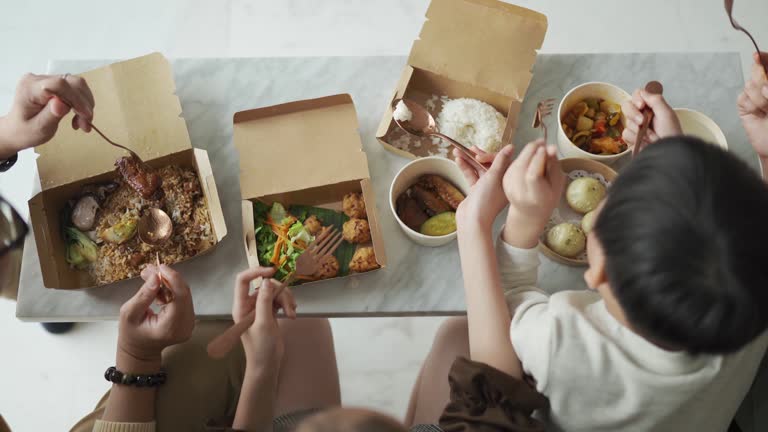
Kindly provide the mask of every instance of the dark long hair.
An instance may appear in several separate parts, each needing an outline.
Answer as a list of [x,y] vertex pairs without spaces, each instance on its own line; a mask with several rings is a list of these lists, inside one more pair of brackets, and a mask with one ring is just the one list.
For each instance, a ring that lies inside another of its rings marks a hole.
[[675,137],[662,140],[648,147],[619,176],[612,186],[594,229],[605,252],[607,277],[613,292],[633,327],[652,340],[693,353],[726,353],[738,350],[764,331],[768,323],[768,189],[760,177],[743,162],[724,150],[692,137]]

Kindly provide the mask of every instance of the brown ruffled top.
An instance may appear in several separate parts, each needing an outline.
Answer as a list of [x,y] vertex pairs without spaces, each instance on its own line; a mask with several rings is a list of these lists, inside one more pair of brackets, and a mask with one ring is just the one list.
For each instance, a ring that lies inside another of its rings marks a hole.
[[446,407],[439,421],[440,427],[446,432],[489,432],[493,431],[536,432],[545,430],[544,423],[531,417],[534,411],[548,409],[548,400],[523,380],[517,379],[485,364],[458,357],[452,366],[449,377],[451,391],[450,402]]

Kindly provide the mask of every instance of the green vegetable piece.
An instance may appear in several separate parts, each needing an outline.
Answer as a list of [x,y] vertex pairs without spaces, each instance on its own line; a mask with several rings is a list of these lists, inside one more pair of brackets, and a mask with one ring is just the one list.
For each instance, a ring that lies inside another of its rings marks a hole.
[[420,228],[420,233],[429,236],[441,236],[450,234],[456,231],[456,220],[454,212],[445,212],[434,216],[425,221]]
[[288,215],[287,211],[281,203],[275,202],[270,209],[269,214],[272,220],[276,223],[281,223]]
[[97,259],[98,255],[98,247],[89,237],[74,227],[66,227],[64,233],[67,245],[66,260],[71,265],[81,269]]
[[594,98],[588,98],[583,101],[587,104],[588,108],[592,110],[597,111],[599,110],[599,103],[598,99]]

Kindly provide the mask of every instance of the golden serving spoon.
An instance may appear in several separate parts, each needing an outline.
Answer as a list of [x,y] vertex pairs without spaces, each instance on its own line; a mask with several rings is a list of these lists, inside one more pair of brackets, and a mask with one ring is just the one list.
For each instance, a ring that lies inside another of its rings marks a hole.
[[172,221],[166,212],[158,208],[150,208],[139,220],[137,228],[138,235],[140,240],[145,243],[152,246],[158,246],[164,244],[171,236],[173,232],[173,226]]
[[409,134],[420,138],[430,136],[436,136],[446,141],[465,155],[469,161],[478,172],[486,172],[488,168],[476,161],[475,154],[462,144],[450,137],[439,132],[434,117],[421,105],[413,101],[405,99],[394,100],[395,107],[400,100],[404,103],[412,115],[411,119],[406,121],[400,121],[393,118],[396,124],[404,131]]

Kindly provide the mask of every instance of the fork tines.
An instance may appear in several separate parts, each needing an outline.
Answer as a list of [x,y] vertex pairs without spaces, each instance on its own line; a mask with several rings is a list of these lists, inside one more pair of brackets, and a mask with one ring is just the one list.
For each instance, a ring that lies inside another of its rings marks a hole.
[[334,226],[325,230],[317,236],[314,242],[307,248],[306,252],[319,257],[332,254],[340,245],[343,240],[342,233],[338,231]]

